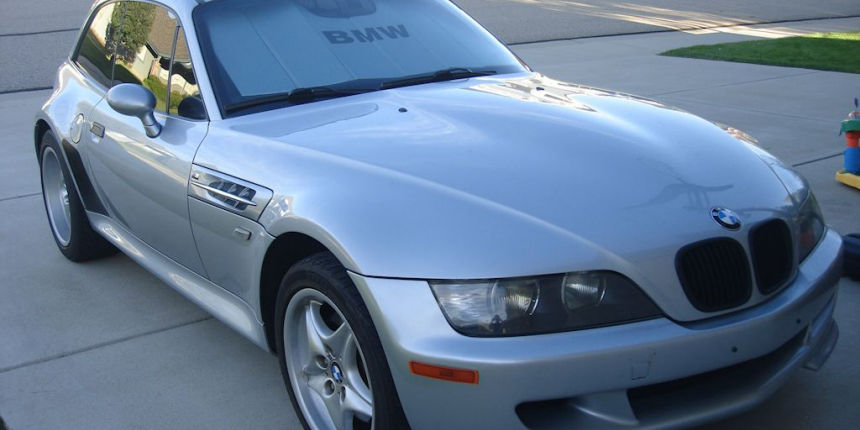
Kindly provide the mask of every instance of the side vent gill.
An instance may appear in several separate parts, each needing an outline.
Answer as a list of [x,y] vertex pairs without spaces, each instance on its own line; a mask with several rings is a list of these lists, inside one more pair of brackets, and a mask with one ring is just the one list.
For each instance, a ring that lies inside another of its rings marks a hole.
[[190,196],[224,209],[256,221],[274,194],[267,188],[234,177],[199,166],[194,165],[191,174],[191,179],[188,192]]

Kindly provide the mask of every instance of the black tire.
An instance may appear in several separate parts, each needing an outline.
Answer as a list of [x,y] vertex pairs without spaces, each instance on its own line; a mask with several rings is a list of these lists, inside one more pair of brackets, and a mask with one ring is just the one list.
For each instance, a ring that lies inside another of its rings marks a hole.
[[[43,136],[41,141],[38,158],[42,185],[43,202],[53,238],[62,254],[68,259],[75,262],[82,262],[106,256],[117,252],[116,248],[105,239],[92,229],[74,183],[66,165],[62,150],[51,131],[47,131]],[[65,182],[68,195],[69,217],[69,226],[68,243],[60,239],[53,224],[45,190],[46,188],[43,162],[47,151],[53,151],[58,160],[60,171]]]
[[300,291],[307,289],[313,289],[323,294],[337,306],[352,329],[364,356],[373,396],[373,410],[372,429],[409,429],[390,371],[388,363],[375,328],[368,311],[361,297],[344,268],[330,252],[322,252],[306,258],[295,264],[284,277],[281,283],[276,303],[275,316],[275,328],[278,358],[283,378],[293,406],[304,428],[310,428],[306,419],[302,413],[292,386],[286,364],[284,333],[284,322],[287,307],[293,297]]
[[855,233],[846,235],[843,237],[844,249],[844,266],[843,275],[856,280],[860,280],[860,234]]

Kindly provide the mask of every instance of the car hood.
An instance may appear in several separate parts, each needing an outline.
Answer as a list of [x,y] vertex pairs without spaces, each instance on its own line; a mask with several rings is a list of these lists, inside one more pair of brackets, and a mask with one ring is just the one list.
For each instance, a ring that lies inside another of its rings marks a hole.
[[[679,294],[680,287],[674,272],[674,255],[685,244],[711,237],[736,237],[744,244],[749,225],[773,217],[787,218],[793,206],[784,185],[749,147],[708,121],[647,99],[557,81],[535,74],[477,78],[383,91],[247,116],[230,127],[233,131],[326,154],[356,164],[391,183],[410,183],[409,187],[390,187],[386,197],[368,197],[386,191],[372,188],[356,190],[375,202],[377,215],[392,210],[416,229],[431,228],[435,238],[393,235],[385,241],[412,240],[411,246],[438,248],[484,240],[486,247],[510,247],[494,264],[448,249],[461,264],[454,269],[440,256],[397,269],[394,256],[389,266],[362,267],[369,275],[430,278],[499,277],[585,269],[618,270],[638,282],[659,303]],[[742,217],[745,226],[735,233],[722,228],[710,216],[713,207],[728,207]],[[674,313],[680,319],[699,317],[688,305]],[[423,213],[403,212],[403,204],[419,205]],[[409,245],[391,246],[392,253],[404,251]],[[434,224],[434,219],[449,216],[444,226]],[[427,199],[426,205],[412,202],[416,195]],[[356,181],[348,180],[341,187],[353,188]],[[484,236],[498,236],[490,244]]]

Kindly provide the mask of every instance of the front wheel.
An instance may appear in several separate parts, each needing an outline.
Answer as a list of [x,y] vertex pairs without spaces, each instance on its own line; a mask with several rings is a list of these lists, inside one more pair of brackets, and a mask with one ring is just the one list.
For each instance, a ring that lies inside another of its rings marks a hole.
[[345,270],[330,253],[321,253],[300,261],[283,278],[277,301],[277,345],[282,374],[293,404],[304,426],[313,429],[398,429],[408,427],[390,373],[386,358],[367,309]]

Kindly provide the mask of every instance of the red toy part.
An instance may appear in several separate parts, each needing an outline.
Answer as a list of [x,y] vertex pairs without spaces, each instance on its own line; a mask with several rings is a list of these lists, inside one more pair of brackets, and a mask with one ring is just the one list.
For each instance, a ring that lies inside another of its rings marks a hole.
[[858,140],[860,140],[860,131],[849,131],[845,132],[846,140],[846,146],[854,148],[858,147]]

